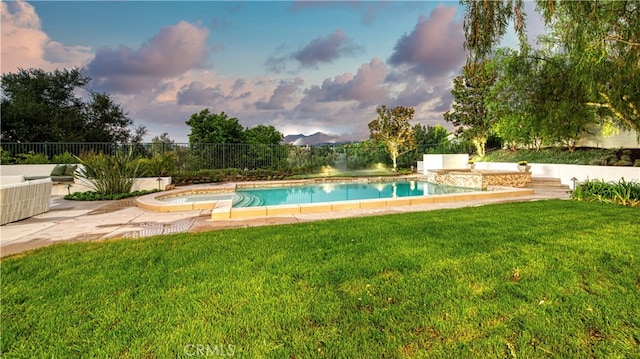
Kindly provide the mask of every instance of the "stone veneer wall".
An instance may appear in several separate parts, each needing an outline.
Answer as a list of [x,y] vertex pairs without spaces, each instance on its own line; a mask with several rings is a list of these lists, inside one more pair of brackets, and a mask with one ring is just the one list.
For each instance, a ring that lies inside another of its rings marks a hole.
[[453,171],[449,170],[428,170],[425,176],[426,181],[432,183],[450,186],[484,189],[487,187],[483,187],[482,174],[469,171],[457,170]]
[[516,187],[525,187],[531,180],[531,172],[507,172],[505,173],[487,173],[483,174],[483,184],[486,186],[493,186]]
[[432,183],[451,186],[473,188],[485,189],[489,186],[520,187],[525,187],[527,183],[531,181],[531,172],[501,172],[493,171],[489,172],[473,170],[461,170],[431,170],[426,172],[425,180]]

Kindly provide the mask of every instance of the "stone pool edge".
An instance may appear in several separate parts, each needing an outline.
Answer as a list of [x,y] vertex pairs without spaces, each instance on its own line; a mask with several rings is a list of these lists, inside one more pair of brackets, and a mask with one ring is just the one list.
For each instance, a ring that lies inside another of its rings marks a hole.
[[221,183],[194,185],[182,188],[178,188],[167,191],[141,196],[136,198],[136,205],[143,209],[156,212],[174,212],[196,210],[214,210],[220,202],[220,208],[226,207],[225,200],[205,201],[201,201],[190,203],[168,203],[159,199],[175,197],[186,194],[209,193],[232,193],[238,188],[246,188],[273,187],[287,185],[291,186],[324,183],[364,182],[369,183],[402,180],[420,180],[421,176],[417,175],[409,175],[390,178],[388,177],[346,178],[324,178],[297,180],[260,181],[228,183]]
[[245,219],[289,215],[317,213],[350,210],[367,209],[400,206],[406,206],[460,201],[518,197],[523,196],[534,195],[534,189],[522,188],[490,187],[488,191],[408,197],[331,202],[312,204],[281,205],[273,206],[251,207],[233,208],[231,200],[218,201],[211,213],[211,220]]

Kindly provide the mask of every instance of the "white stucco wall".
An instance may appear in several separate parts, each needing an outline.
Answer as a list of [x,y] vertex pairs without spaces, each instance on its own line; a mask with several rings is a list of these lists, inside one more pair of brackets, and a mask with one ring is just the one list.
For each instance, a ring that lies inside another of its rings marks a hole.
[[[559,178],[563,184],[573,186],[572,178],[576,178],[578,182],[583,181],[596,179],[616,182],[623,178],[628,181],[636,181],[640,182],[640,167],[597,166],[579,165],[551,164],[545,164],[529,163],[533,177],[544,177]],[[517,170],[517,163],[487,162],[477,162],[475,168],[478,169],[504,170],[514,171]]]
[[590,132],[594,133],[585,137],[578,141],[577,146],[584,147],[607,148],[637,148],[640,146],[640,142],[638,142],[638,135],[636,131],[621,131],[618,134],[606,136],[602,134],[601,128],[597,127],[593,127]]
[[418,168],[422,167],[422,173],[427,173],[425,172],[429,170],[446,169],[458,169],[466,167],[469,156],[468,154],[424,154],[423,157],[422,165],[418,164]]

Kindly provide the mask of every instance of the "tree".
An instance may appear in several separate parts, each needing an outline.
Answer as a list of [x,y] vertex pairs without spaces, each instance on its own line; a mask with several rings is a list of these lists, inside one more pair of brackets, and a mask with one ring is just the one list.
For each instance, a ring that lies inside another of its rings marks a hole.
[[388,108],[383,105],[375,110],[378,115],[376,119],[368,124],[370,132],[370,138],[377,141],[384,142],[393,163],[393,171],[397,171],[397,158],[401,155],[414,149],[416,145],[415,140],[413,137],[409,121],[413,119],[415,109],[399,106],[392,108]]
[[448,133],[447,129],[440,125],[428,126],[417,124],[412,128],[413,136],[416,142],[416,154],[419,156],[429,153],[447,142],[448,142]]
[[276,168],[285,166],[285,162],[276,159],[285,159],[288,149],[284,146],[279,146],[284,137],[282,133],[276,130],[273,126],[258,125],[254,127],[245,129],[244,134],[246,143],[250,144],[246,154],[246,162],[254,168]]
[[457,127],[456,133],[471,140],[475,145],[477,155],[484,156],[486,143],[491,131],[495,118],[487,106],[487,101],[490,91],[496,80],[497,75],[490,63],[487,61],[476,63],[471,63],[467,64],[463,67],[462,74],[454,79],[451,92],[454,98],[453,110],[446,112],[444,115],[445,120]]
[[500,136],[513,148],[523,145],[532,146],[539,150],[544,144],[553,145],[560,143],[573,151],[577,142],[586,132],[588,125],[595,122],[594,111],[585,105],[588,99],[586,91],[578,73],[573,72],[566,56],[562,55],[547,55],[545,51],[530,52],[524,55],[512,50],[500,49],[492,60],[499,75],[487,101],[491,111],[499,118],[493,127],[494,131]]
[[168,133],[164,132],[159,136],[154,136],[151,141],[151,147],[150,151],[152,155],[163,154],[166,152],[170,152],[174,150],[175,146],[175,141],[170,138]]
[[84,111],[85,124],[86,128],[83,141],[86,142],[110,142],[125,143],[131,140],[135,141],[139,134],[143,134],[140,138],[146,134],[146,127],[133,129],[133,134],[129,128],[133,123],[121,107],[113,101],[110,96],[104,93],[97,93],[90,90],[90,100],[86,103]]
[[247,143],[254,144],[280,144],[284,137],[282,133],[277,130],[274,126],[257,125],[257,126],[250,128],[245,129],[244,134]]
[[552,4],[540,3],[538,7],[546,22],[553,30],[547,41],[551,43],[569,58],[574,67],[574,71],[579,74],[592,100],[587,102],[588,106],[601,110],[606,121],[611,121],[621,128],[637,130],[640,138],[640,62],[640,7],[637,1],[595,1],[565,2],[560,1]]
[[493,46],[499,43],[507,32],[507,28],[509,21],[513,21],[514,25],[514,29],[520,41],[521,48],[528,47],[526,36],[525,25],[524,0],[496,0],[492,1],[472,0],[461,0],[461,4],[466,7],[463,27],[465,34],[465,47],[470,50],[469,63],[481,62],[490,57],[493,51]]
[[[108,94],[92,92],[86,88],[91,79],[81,74],[80,69],[64,70],[56,70],[50,73],[40,69],[21,69],[16,73],[9,73],[2,75],[1,83],[2,93],[1,111],[2,119],[1,139],[5,141],[20,142],[114,142],[123,143],[131,140],[133,120],[129,118],[119,105],[114,102]],[[88,91],[88,99],[84,100],[77,95],[83,91]]]
[[[566,55],[576,78],[580,78],[590,99],[584,104],[598,109],[604,123],[613,123],[622,128],[640,131],[640,66],[637,61],[640,56],[640,9],[637,1],[579,1],[537,0],[537,11],[542,14],[546,24],[552,30],[548,40],[553,46],[554,52]],[[510,20],[514,21],[516,31],[520,38],[521,52],[527,53],[524,4],[523,0],[489,1],[466,0],[462,2],[466,7],[464,25],[466,40],[465,45],[471,52],[470,61],[476,61],[491,55],[494,47],[506,32],[507,25]]]
[[192,115],[186,124],[191,127],[191,133],[188,135],[190,144],[203,143],[223,144],[238,143],[244,143],[244,128],[239,122],[237,118],[229,118],[223,111],[219,114],[211,114],[207,108],[200,112]]

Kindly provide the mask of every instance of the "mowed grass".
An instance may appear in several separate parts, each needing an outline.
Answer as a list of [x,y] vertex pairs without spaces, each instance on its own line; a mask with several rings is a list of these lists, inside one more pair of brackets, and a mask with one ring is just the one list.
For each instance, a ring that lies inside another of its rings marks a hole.
[[330,221],[166,236],[141,239],[59,245],[2,261],[2,357],[45,357],[162,358],[220,354],[238,357],[305,358],[315,357],[338,358],[560,358],[627,358],[640,356],[640,209],[588,202],[552,200]]

